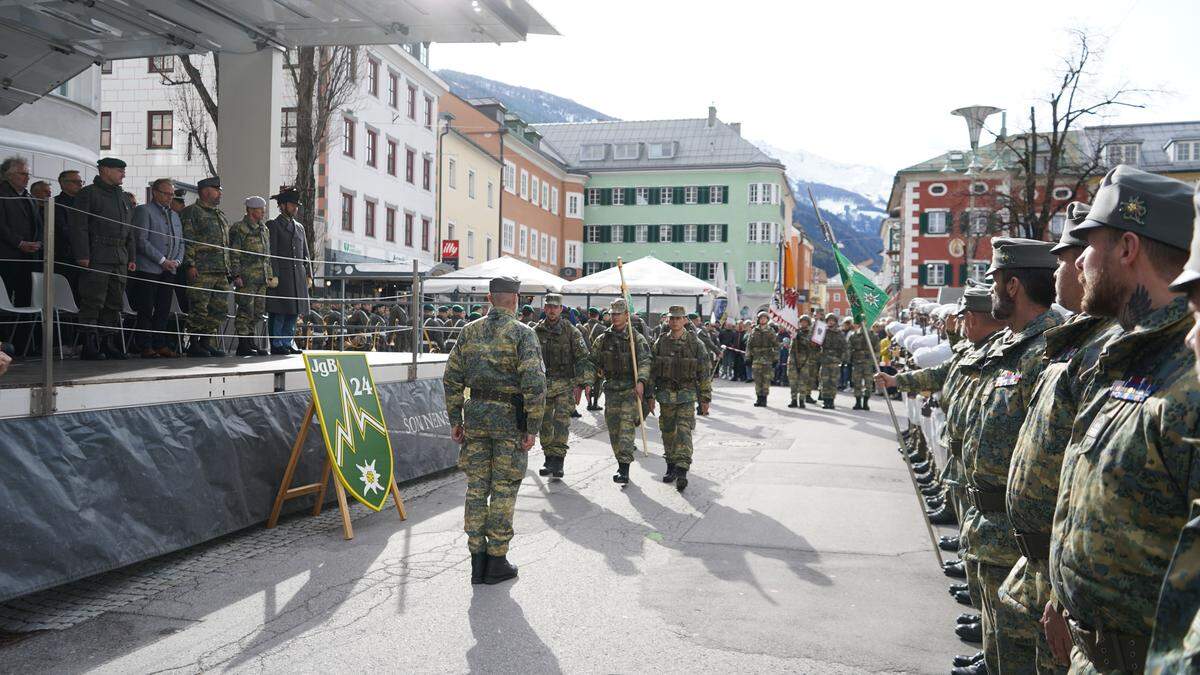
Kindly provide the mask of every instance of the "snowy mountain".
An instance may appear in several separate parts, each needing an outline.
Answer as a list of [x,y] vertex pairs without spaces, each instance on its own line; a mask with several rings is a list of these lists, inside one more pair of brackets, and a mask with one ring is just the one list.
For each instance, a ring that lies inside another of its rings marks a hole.
[[886,203],[893,181],[893,174],[881,168],[867,165],[843,163],[800,150],[784,150],[766,141],[752,141],[767,154],[780,160],[787,168],[788,175],[794,181],[805,181],[838,187],[867,197],[879,203],[881,207]]
[[501,100],[510,111],[529,123],[607,121],[616,119],[571,100],[539,90],[509,84],[478,76],[451,70],[441,70],[436,73],[447,83],[454,94],[464,99],[492,97]]
[[836,274],[836,264],[812,208],[808,191],[811,190],[823,218],[829,222],[834,235],[843,246],[842,251],[853,263],[877,269],[883,244],[878,231],[885,214],[884,207],[863,195],[841,188],[816,182],[792,181],[797,202],[792,221],[801,228],[814,244],[814,264],[831,275]]

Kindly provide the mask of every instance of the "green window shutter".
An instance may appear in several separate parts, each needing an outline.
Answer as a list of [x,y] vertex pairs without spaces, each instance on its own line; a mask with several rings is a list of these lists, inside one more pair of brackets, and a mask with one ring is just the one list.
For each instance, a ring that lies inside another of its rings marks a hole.
[[928,265],[923,264],[918,267],[918,286],[925,286],[927,282],[927,277]]
[[611,230],[610,226],[596,226],[600,228],[600,239],[601,243],[609,243],[612,241]]
[[611,188],[604,188],[600,190],[601,204],[603,206],[608,206],[612,204]]
[[928,233],[928,213],[922,212],[919,217],[919,232],[923,235]]
[[710,225],[706,224],[700,224],[697,228],[697,237],[698,241],[703,242],[707,242],[709,237],[709,233]]
[[698,274],[699,278],[703,279],[707,279],[709,276],[710,267],[710,263],[705,262],[698,265]]
[[683,242],[683,232],[684,228],[683,225],[677,224],[672,226],[672,242]]
[[722,204],[729,204],[729,186],[722,186]]
[[674,187],[672,190],[672,204],[684,204],[684,187]]
[[635,241],[636,235],[636,226],[630,225],[624,226],[623,239],[625,243],[631,243]]
[[659,188],[649,188],[649,194],[648,205],[660,205],[660,200],[661,192]]
[[700,186],[697,188],[698,196],[697,202],[700,204],[709,204],[709,186]]
[[636,188],[625,188],[625,205],[636,205]]
[[660,241],[659,230],[659,225],[648,225],[648,241],[651,243],[657,243]]
[[965,286],[968,277],[969,265],[970,264],[964,263],[959,266],[959,286]]
[[[721,228],[721,242],[728,242],[728,224],[722,224],[717,226]],[[728,188],[726,188],[726,199],[728,196]]]

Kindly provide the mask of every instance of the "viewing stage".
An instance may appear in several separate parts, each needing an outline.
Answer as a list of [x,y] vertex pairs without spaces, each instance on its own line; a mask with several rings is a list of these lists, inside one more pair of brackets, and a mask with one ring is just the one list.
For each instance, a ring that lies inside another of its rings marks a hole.
[[[0,381],[0,450],[6,469],[0,477],[0,517],[7,525],[7,546],[0,548],[0,601],[161,555],[265,522],[310,398],[302,357],[297,356],[97,362],[55,361],[56,414],[31,416],[31,403],[42,384],[41,362],[17,362]],[[450,438],[441,381],[446,355],[420,354],[414,379],[410,381],[411,353],[367,353],[396,457],[395,479],[406,481],[455,466],[459,448]],[[293,484],[317,482],[325,458],[321,433],[309,433]],[[311,508],[311,498],[290,500],[288,511]]]

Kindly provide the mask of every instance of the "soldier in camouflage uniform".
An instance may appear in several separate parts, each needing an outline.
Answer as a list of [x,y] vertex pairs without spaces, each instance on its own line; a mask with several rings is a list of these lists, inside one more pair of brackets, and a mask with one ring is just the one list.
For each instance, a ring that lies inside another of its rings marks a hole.
[[759,312],[757,316],[757,324],[752,330],[746,342],[746,350],[749,357],[752,361],[752,372],[755,388],[756,398],[755,407],[766,407],[775,366],[778,359],[779,341],[775,329],[769,325],[769,315],[765,312]]
[[266,200],[256,195],[245,199],[246,215],[229,228],[229,262],[234,284],[240,290],[235,295],[236,304],[235,325],[238,337],[237,356],[265,356],[269,354],[269,350],[256,348],[254,341],[255,327],[265,314],[265,296],[267,288],[275,288],[279,284],[272,272],[270,262],[270,233],[265,220]]
[[847,342],[845,334],[839,329],[837,316],[831,313],[826,316],[827,330],[820,350],[819,393],[823,409],[834,409],[834,400],[840,375],[841,365],[845,356]]
[[818,358],[819,347],[811,342],[811,317],[806,314],[799,317],[799,327],[792,339],[789,350],[787,364],[787,375],[791,392],[791,398],[788,408],[805,408],[805,398],[811,393],[811,388],[804,389],[807,382],[810,361],[814,361]]
[[545,366],[547,386],[546,401],[546,415],[542,425],[540,441],[545,457],[545,464],[539,471],[539,475],[563,478],[565,457],[568,450],[569,421],[584,387],[590,386],[593,375],[590,352],[580,331],[563,317],[562,296],[558,294],[547,294],[544,300],[545,318],[534,327],[537,336]]
[[708,351],[697,336],[685,327],[688,323],[683,306],[671,306],[668,315],[669,331],[657,339],[652,347],[653,362],[652,369],[655,382],[655,400],[659,407],[659,424],[663,439],[667,470],[662,479],[665,483],[675,482],[678,491],[683,491],[688,484],[687,475],[692,459],[692,433],[694,429],[697,403],[703,416],[707,414],[712,397],[712,370]]
[[432,304],[428,303],[423,305],[423,312],[422,327],[425,352],[441,352],[442,346],[440,339],[441,335],[442,322],[434,313],[435,309]]
[[[1005,671],[1051,673],[1060,672],[1040,625],[1044,607],[1049,600],[1048,563],[1051,530],[1064,451],[1069,440],[1086,372],[1095,364],[1104,343],[1119,329],[1112,320],[1077,313],[1067,324],[1045,331],[1044,369],[1032,392],[1025,418],[1018,434],[1008,473],[1007,512],[1021,556],[998,591],[999,602],[1008,608],[1009,614],[1026,624],[1019,632],[1036,637],[1036,663],[1001,664]],[[1079,312],[1083,292],[1074,263],[1087,244],[1070,233],[1075,224],[1082,223],[1088,205],[1076,202],[1068,206],[1068,225],[1051,251],[1058,257],[1055,284],[1057,304],[1069,310]]]
[[[68,212],[71,248],[79,266],[87,269],[81,271],[78,284],[79,300],[78,320],[82,325],[84,342],[81,357],[86,360],[125,359],[125,350],[119,339],[120,316],[124,306],[124,293],[128,274],[136,270],[136,237],[131,225],[131,209],[120,186],[125,174],[125,161],[113,158],[103,158],[98,163],[98,174],[91,185],[84,187],[75,198],[74,208]],[[43,345],[46,354],[52,354],[51,345]],[[108,329],[102,341],[100,334],[101,326]]]
[[[545,410],[546,380],[536,334],[517,321],[514,314],[520,283],[514,278],[501,277],[490,280],[489,297],[492,307],[487,316],[468,325],[448,357],[443,381],[448,415],[454,440],[463,445],[458,464],[468,478],[463,522],[472,562],[472,584],[495,584],[517,576],[517,568],[509,563],[506,557],[512,536],[516,496],[527,467],[528,453],[541,426]],[[470,389],[470,397],[464,401],[464,389]]]
[[873,377],[875,370],[875,363],[872,353],[872,345],[867,342],[873,338],[863,325],[855,325],[851,319],[849,325],[851,329],[847,337],[847,350],[846,361],[850,363],[851,373],[851,384],[856,397],[855,410],[869,410],[868,401],[874,387],[873,382]]
[[[709,360],[708,369],[711,377],[722,351],[702,324],[698,313],[692,312],[687,314],[687,322],[684,328],[696,335],[706,349],[706,354]],[[696,414],[703,416],[708,416],[707,407],[702,406],[698,400]]]
[[1065,450],[1050,546],[1049,577],[1054,591],[1043,618],[1050,647],[1061,658],[1073,643],[1071,672],[1140,672],[1144,666],[1155,617],[1156,604],[1193,501],[1200,496],[1197,443],[1200,432],[1200,387],[1195,372],[1196,356],[1182,341],[1196,325],[1185,297],[1173,295],[1168,281],[1183,270],[1183,255],[1192,240],[1191,188],[1178,181],[1120,164],[1102,180],[1086,220],[1072,231],[1089,244],[1077,264],[1084,274],[1083,310],[1092,315],[1116,318],[1123,330],[1105,343],[1083,389],[1070,443]]
[[591,349],[593,363],[604,379],[605,407],[605,419],[614,455],[618,463],[618,470],[612,480],[623,486],[629,483],[629,466],[633,462],[635,449],[634,432],[641,417],[639,410],[650,382],[651,362],[649,347],[644,337],[636,331],[632,331],[636,348],[636,369],[631,355],[629,313],[625,300],[614,300],[610,305],[611,327],[601,333],[595,340]]
[[992,288],[992,315],[1006,324],[1005,334],[994,343],[984,362],[976,395],[975,422],[963,439],[962,453],[970,505],[963,526],[964,552],[962,558],[979,585],[982,614],[982,631],[987,670],[995,673],[1034,668],[1036,636],[1017,614],[998,602],[998,591],[1020,555],[1005,505],[1009,466],[1018,432],[1025,418],[1036,381],[1044,368],[1045,331],[1063,324],[1062,316],[1049,308],[1054,300],[1053,270],[1058,266],[1049,243],[1020,238],[993,238],[993,261],[987,273],[996,281]]
[[219,177],[209,177],[198,182],[199,199],[180,213],[186,246],[183,265],[190,285],[188,292],[189,305],[188,332],[194,336],[186,354],[193,357],[223,357],[226,353],[210,341],[219,331],[227,313],[227,292],[230,288],[230,270],[228,246],[229,223],[224,213],[216,207],[220,204],[221,188]]
[[[597,308],[593,307],[588,309],[588,321],[580,328],[589,350],[601,333],[608,328],[601,320],[601,311]],[[599,368],[594,368],[592,381],[587,395],[588,399],[587,410],[592,411],[598,411],[603,409],[599,404],[599,400],[603,387],[603,379]]]

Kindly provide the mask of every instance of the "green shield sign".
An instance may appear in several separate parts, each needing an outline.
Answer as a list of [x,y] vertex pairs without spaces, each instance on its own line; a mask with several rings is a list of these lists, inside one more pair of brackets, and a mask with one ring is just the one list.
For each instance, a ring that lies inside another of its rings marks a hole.
[[393,481],[393,456],[382,410],[365,354],[338,352],[304,352],[304,359],[310,386],[329,458],[339,481],[355,499],[376,511],[380,510],[388,497]]

